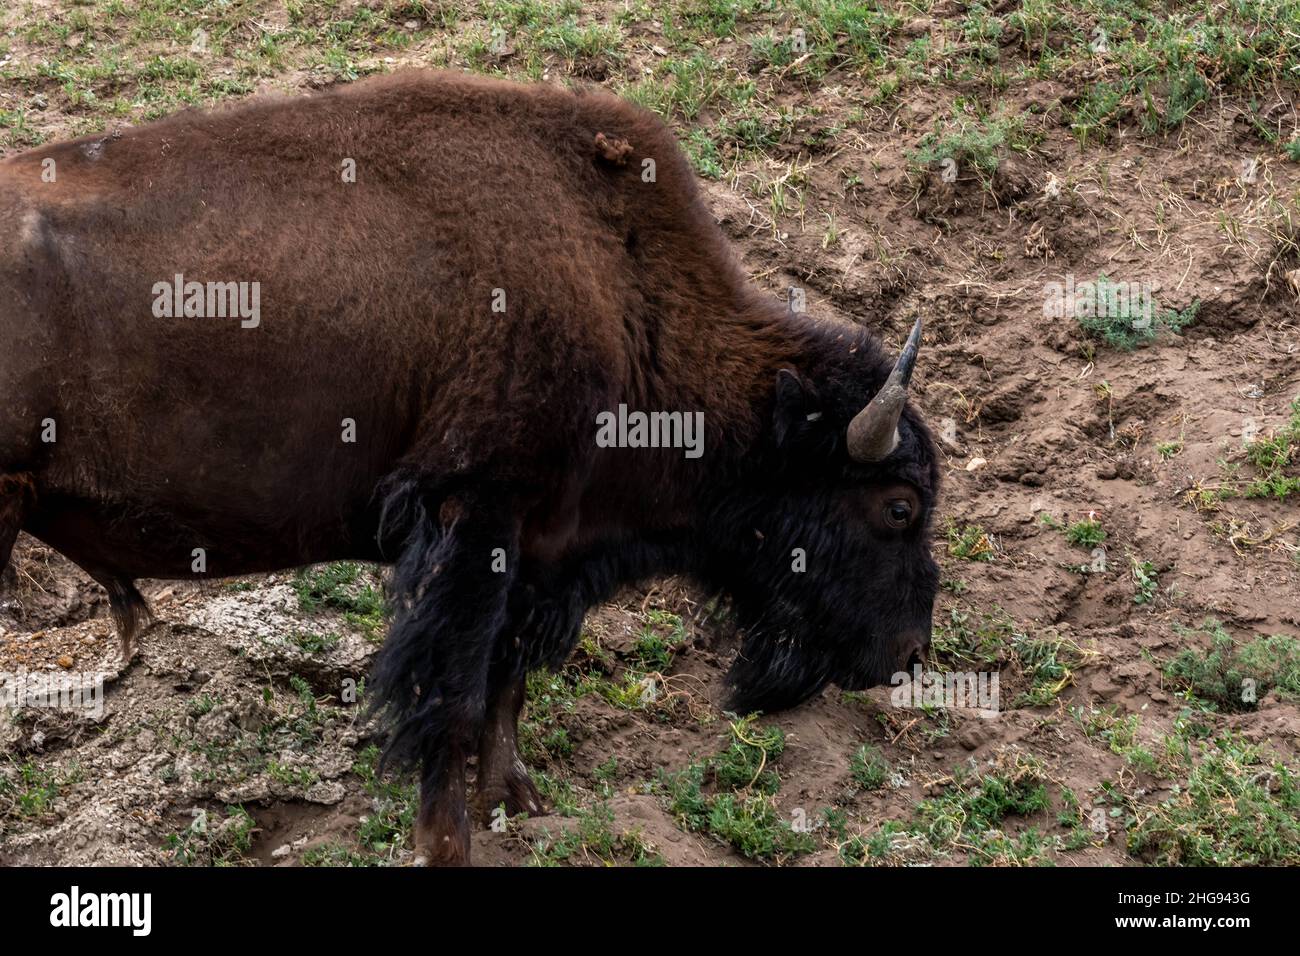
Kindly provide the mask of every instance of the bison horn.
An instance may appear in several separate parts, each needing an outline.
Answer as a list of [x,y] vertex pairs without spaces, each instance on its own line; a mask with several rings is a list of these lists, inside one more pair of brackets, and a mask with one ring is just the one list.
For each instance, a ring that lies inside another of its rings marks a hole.
[[847,429],[847,450],[853,460],[865,463],[878,461],[889,455],[899,443],[898,424],[906,400],[908,387],[921,339],[922,321],[918,318],[896,363],[886,382],[865,408],[852,419]]

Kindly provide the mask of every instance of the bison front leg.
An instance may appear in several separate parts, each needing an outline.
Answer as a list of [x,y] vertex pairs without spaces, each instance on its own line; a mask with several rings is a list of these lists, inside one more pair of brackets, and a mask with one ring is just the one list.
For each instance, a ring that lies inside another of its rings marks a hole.
[[23,524],[24,515],[29,502],[33,486],[29,475],[0,473],[0,574],[7,569],[13,547]]
[[465,787],[465,762],[482,735],[492,652],[505,625],[507,600],[518,556],[517,526],[498,502],[466,496],[433,500],[406,486],[392,496],[406,526],[402,553],[395,565],[390,589],[394,612],[389,634],[375,664],[372,685],[390,728],[387,757],[420,767],[420,805],[415,828],[415,861],[420,864],[455,865],[468,863],[470,846]]
[[464,866],[470,863],[470,838],[466,804],[465,755],[460,742],[449,740],[445,752],[427,761],[422,770],[419,811],[415,822],[413,863],[417,866]]
[[478,814],[483,825],[490,826],[499,807],[504,807],[507,817],[525,813],[535,817],[546,813],[544,804],[519,753],[518,742],[518,720],[525,697],[525,677],[512,675],[500,681],[489,704],[487,718],[480,741],[477,779],[476,784]]

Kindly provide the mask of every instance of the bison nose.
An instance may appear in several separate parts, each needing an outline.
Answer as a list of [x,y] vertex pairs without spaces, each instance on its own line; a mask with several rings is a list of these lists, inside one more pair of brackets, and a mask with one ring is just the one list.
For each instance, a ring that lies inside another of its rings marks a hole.
[[909,671],[915,666],[924,665],[930,643],[929,635],[918,635],[908,638],[903,644],[904,650],[900,657],[900,670]]

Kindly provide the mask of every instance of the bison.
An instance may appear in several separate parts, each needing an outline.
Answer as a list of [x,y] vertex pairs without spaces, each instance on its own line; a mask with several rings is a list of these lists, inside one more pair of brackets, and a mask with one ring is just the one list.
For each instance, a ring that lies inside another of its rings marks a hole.
[[298,98],[271,98],[34,149],[0,163],[0,570],[21,528],[63,553],[106,589],[127,661],[149,613],[135,579],[240,575],[345,558],[390,563],[390,628],[369,685],[386,721],[388,758],[418,769],[422,789],[414,839],[418,863],[468,861],[467,759],[477,752],[478,811],[544,812],[515,743],[527,672],[562,663],[577,641],[585,610],[631,581],[679,572],[730,598],[743,639],[728,678],[732,709],[787,709],[832,683],[851,689],[879,684],[926,652],[938,573],[928,545],[938,481],[936,447],[906,395],[922,332],[918,321],[895,364],[865,330],[794,312],[749,284],[704,203],[671,132],[649,112],[604,94],[414,70]]

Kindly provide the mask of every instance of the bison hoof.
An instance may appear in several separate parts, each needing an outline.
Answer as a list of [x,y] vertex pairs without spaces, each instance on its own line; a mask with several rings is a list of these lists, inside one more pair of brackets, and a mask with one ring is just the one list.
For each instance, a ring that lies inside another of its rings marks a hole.
[[130,668],[137,658],[139,650],[138,645],[134,641],[130,642],[123,642],[119,644],[119,655],[120,670],[124,672]]
[[417,844],[411,862],[413,867],[452,867],[469,865],[469,847],[453,837],[445,837],[440,846],[436,843],[428,845]]
[[507,818],[526,813],[530,817],[546,816],[549,811],[527,772],[512,774],[509,778],[481,791],[478,802],[479,814],[482,824],[490,829],[500,818],[500,808],[503,807]]

